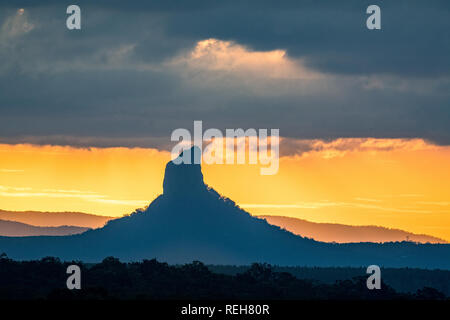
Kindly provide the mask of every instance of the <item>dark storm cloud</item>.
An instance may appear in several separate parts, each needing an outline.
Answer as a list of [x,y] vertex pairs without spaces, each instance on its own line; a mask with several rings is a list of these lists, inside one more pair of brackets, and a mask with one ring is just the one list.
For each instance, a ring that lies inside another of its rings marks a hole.
[[[302,1],[298,0],[278,1],[243,1],[239,0],[217,1],[113,1],[107,0],[93,1],[79,0],[78,4],[85,9],[87,27],[97,27],[89,32],[112,34],[117,37],[139,34],[141,41],[136,51],[151,59],[164,57],[185,47],[188,43],[209,37],[236,41],[257,50],[286,49],[290,56],[306,58],[310,66],[325,72],[361,74],[374,73],[387,73],[426,76],[449,75],[450,69],[448,55],[450,51],[450,3],[445,0],[433,0],[429,1],[413,0],[377,1],[382,10],[382,30],[375,32],[367,30],[365,26],[366,15],[365,10],[373,1],[350,0],[344,1]],[[49,5],[64,13],[66,7],[57,0],[35,1],[22,1],[23,6],[38,7]],[[108,18],[95,22],[100,11],[110,14]],[[164,30],[164,37],[154,35],[152,29]],[[159,46],[149,46],[147,41],[157,41]]]
[[[365,28],[365,8],[371,3],[363,1],[317,1],[134,1],[76,1],[82,8],[82,31],[68,31],[65,27],[66,3],[48,1],[21,1],[33,30],[15,36],[0,35],[0,136],[3,141],[32,141],[40,143],[68,143],[74,145],[110,145],[115,138],[118,145],[145,145],[143,137],[169,137],[172,130],[179,127],[192,128],[192,120],[204,120],[204,127],[229,128],[279,128],[283,136],[307,138],[364,137],[422,137],[446,144],[450,143],[450,65],[449,22],[450,4],[446,1],[385,1],[377,3],[382,7],[382,31],[370,31]],[[328,75],[330,79],[320,80],[318,90],[299,92],[296,88],[303,85],[301,80],[261,80],[234,78],[218,80],[208,71],[200,81],[182,67],[166,67],[168,61],[191,50],[197,42],[209,38],[233,41],[252,50],[266,51],[284,49],[291,59],[300,59],[313,70]],[[10,4],[0,4],[0,27],[18,8]],[[372,79],[383,84],[371,86]]]

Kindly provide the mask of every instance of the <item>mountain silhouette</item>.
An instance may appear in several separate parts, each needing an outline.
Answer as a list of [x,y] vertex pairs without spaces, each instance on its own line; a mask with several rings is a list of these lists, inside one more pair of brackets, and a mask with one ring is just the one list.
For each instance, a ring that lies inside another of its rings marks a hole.
[[[145,209],[138,210],[128,216],[110,221],[102,228],[88,231],[79,235],[56,237],[49,236],[10,238],[0,236],[0,252],[4,252],[12,259],[35,259],[47,256],[54,256],[66,260],[81,260],[87,262],[97,262],[108,256],[112,256],[128,261],[156,258],[169,263],[184,263],[197,260],[210,264],[230,264],[241,265],[256,262],[265,262],[280,265],[341,266],[364,266],[375,264],[382,266],[436,268],[450,269],[450,244],[417,244],[409,242],[377,244],[373,243],[341,244],[323,243],[299,236],[252,216],[240,208],[231,200],[222,196],[204,183],[200,164],[176,164],[171,160],[166,166],[163,185],[164,191]],[[200,150],[194,148],[184,151],[180,156],[191,157]]]

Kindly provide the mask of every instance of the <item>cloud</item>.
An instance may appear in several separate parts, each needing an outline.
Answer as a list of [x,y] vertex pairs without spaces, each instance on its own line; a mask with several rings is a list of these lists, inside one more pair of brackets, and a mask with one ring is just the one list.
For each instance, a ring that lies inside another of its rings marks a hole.
[[0,173],[21,173],[25,171],[26,170],[18,169],[9,169],[1,168],[0,171]]
[[[342,138],[326,140],[320,139],[300,139],[280,137],[279,142],[279,155],[282,157],[319,157],[325,159],[330,159],[338,157],[343,157],[349,153],[354,152],[374,152],[407,151],[441,150],[449,147],[438,145],[423,139],[361,138]],[[156,149],[160,151],[171,152],[172,149],[179,141],[170,141],[170,137],[132,137],[128,138],[82,137],[50,136],[36,137],[26,136],[17,138],[0,138],[0,143],[7,144],[19,144],[30,143],[36,145],[50,145],[71,146],[79,148],[108,148],[119,147],[136,148],[134,147]],[[244,143],[246,152],[250,151],[251,153],[258,154],[257,146],[265,146],[269,152],[271,147],[270,139],[260,139],[257,137],[253,144],[249,144],[249,137],[243,137],[232,140],[235,145]],[[219,150],[222,146],[225,157],[230,157],[234,151],[227,149],[229,137],[218,138],[217,137],[212,140],[205,140],[203,146]],[[51,150],[42,152],[65,154],[69,154],[62,151]],[[0,172],[19,172],[19,170],[0,169]],[[401,197],[408,197],[421,196],[415,194],[406,194]],[[186,147],[191,145],[189,141],[185,141]],[[205,130],[209,128],[202,128]],[[268,133],[270,136],[270,129]]]
[[71,190],[49,189],[37,190],[33,190],[33,188],[26,187],[26,188],[21,187],[1,186],[0,184],[0,197],[39,198],[74,198],[87,201],[110,205],[126,205],[134,208],[144,206],[148,204],[148,200],[133,200],[115,199],[111,199],[107,196],[94,192],[89,191]]
[[9,192],[10,191],[27,191],[32,189],[28,187],[16,187],[0,185],[0,190],[3,191]]
[[356,197],[354,199],[359,201],[370,202],[381,202],[381,200],[377,199],[364,198]]
[[[450,6],[447,0],[433,0],[426,3],[420,0],[386,2],[380,5],[382,12],[382,29],[376,32],[367,30],[365,23],[367,3],[356,0],[341,2],[330,0],[321,1],[320,5],[308,0],[276,1],[272,0],[256,1],[229,0],[225,3],[218,1],[179,1],[175,4],[168,4],[163,1],[137,1],[132,4],[121,1],[81,1],[77,3],[87,13],[84,28],[89,28],[90,37],[104,36],[98,44],[103,44],[113,37],[119,40],[141,38],[136,48],[140,57],[148,61],[160,61],[185,49],[187,44],[210,38],[232,40],[256,51],[272,51],[281,48],[291,57],[304,59],[312,69],[328,73],[351,74],[392,74],[424,77],[449,75],[448,53],[450,49],[445,32],[450,27],[447,15]],[[56,0],[36,1],[29,0],[24,2],[27,10],[51,10],[64,20],[65,5]],[[13,3],[1,5],[7,8],[15,7]]]
[[416,203],[421,204],[430,205],[443,206],[450,206],[450,202],[446,201],[421,201]]
[[170,151],[176,143],[171,141],[167,136],[161,137],[146,136],[138,137],[113,137],[91,136],[52,135],[48,136],[44,135],[40,136],[22,136],[2,137],[0,135],[0,144],[14,144],[50,145],[69,146],[82,148],[95,147],[101,148],[120,147],[131,147],[154,148],[160,150]]
[[186,54],[172,60],[172,64],[176,66],[185,65],[189,68],[195,71],[202,71],[221,72],[242,77],[270,78],[275,79],[316,79],[322,76],[318,73],[307,69],[303,64],[301,60],[294,61],[288,57],[285,50],[259,51],[253,51],[243,46],[231,41],[226,41],[212,38],[197,42],[195,48]]
[[3,23],[0,28],[0,38],[1,42],[0,43],[2,46],[5,45],[5,42],[10,40],[13,38],[19,37],[31,31],[35,28],[35,25],[29,21],[28,13],[22,7],[13,14],[5,19]]
[[307,157],[312,155],[321,157],[326,159],[345,156],[348,152],[375,152],[398,151],[435,150],[441,147],[421,139],[387,139],[365,138],[343,138],[327,141],[315,139],[308,140],[298,139],[283,138],[280,144],[280,148],[282,156],[294,156]]
[[357,202],[342,202],[322,201],[320,202],[304,202],[293,204],[239,204],[239,206],[245,209],[259,209],[263,208],[272,209],[318,209],[326,207],[339,207],[356,208],[369,209],[392,212],[405,213],[434,213],[430,210],[423,210],[418,208],[388,207],[383,206],[379,205],[369,204],[365,204]]
[[121,1],[80,1],[83,16],[82,31],[74,32],[65,29],[65,5],[57,1],[30,1],[23,2],[24,12],[20,16],[13,4],[0,4],[0,18],[4,37],[8,34],[8,48],[0,49],[0,135],[1,141],[85,145],[90,142],[97,145],[149,146],[160,142],[146,140],[167,138],[161,145],[166,145],[172,131],[177,128],[190,128],[194,120],[202,120],[208,128],[279,128],[282,136],[295,139],[312,139],[329,140],[341,137],[408,138],[423,138],[442,144],[450,144],[450,66],[448,62],[449,45],[445,35],[449,22],[445,14],[449,6],[447,1],[434,1],[432,6],[419,1],[386,3],[382,5],[383,29],[378,33],[365,29],[365,7],[358,0],[341,3],[329,1],[319,7],[310,1],[288,1],[281,3],[270,1],[201,1],[196,3],[181,1],[175,5],[160,1],[128,3]]
[[267,209],[318,209],[318,208],[334,206],[339,205],[338,203],[330,202],[301,202],[303,203],[291,204],[242,204],[238,205],[242,208],[247,209],[262,209],[260,208]]

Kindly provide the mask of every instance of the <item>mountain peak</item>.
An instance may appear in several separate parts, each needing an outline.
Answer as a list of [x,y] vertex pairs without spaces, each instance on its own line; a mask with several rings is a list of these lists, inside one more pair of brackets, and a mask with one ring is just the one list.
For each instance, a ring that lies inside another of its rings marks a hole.
[[[167,196],[172,196],[183,197],[201,194],[207,190],[207,188],[203,180],[203,175],[201,169],[201,165],[195,163],[194,158],[201,159],[201,150],[197,147],[191,147],[193,148],[183,150],[177,159],[168,162],[165,169],[165,173],[163,185],[164,195]],[[182,159],[190,159],[190,163],[183,162]]]

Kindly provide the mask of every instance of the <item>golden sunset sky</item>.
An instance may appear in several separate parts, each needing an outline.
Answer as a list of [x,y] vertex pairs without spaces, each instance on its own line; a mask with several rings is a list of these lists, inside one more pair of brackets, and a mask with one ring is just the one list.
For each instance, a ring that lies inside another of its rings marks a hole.
[[[438,146],[419,139],[339,139],[331,141],[282,139],[280,168],[277,174],[270,176],[260,175],[260,165],[202,165],[205,182],[254,215],[280,215],[294,217],[316,222],[328,222],[355,225],[376,225],[439,237],[450,241],[450,147]],[[30,210],[41,211],[76,211],[118,217],[132,212],[135,208],[144,207],[162,192],[163,175],[166,162],[170,160],[170,152],[141,148],[83,148],[21,144],[13,145],[3,143],[0,147],[0,209],[20,211]]]

